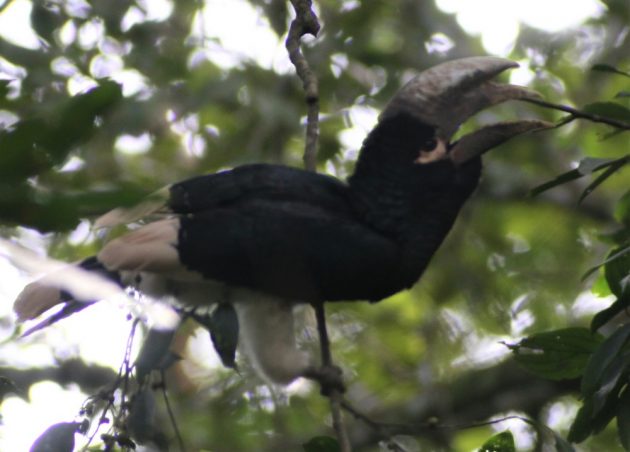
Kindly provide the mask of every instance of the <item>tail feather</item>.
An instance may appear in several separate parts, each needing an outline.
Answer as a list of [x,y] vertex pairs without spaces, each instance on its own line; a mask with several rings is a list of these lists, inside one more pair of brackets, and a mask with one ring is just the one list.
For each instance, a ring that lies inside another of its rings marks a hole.
[[33,333],[49,326],[82,310],[95,303],[97,301],[85,302],[71,300],[66,303],[61,310],[51,315],[27,330],[20,336],[25,337]]
[[[23,336],[29,335],[58,321],[84,309],[99,300],[79,300],[67,291],[61,290],[53,283],[55,275],[48,275],[26,286],[18,296],[13,307],[19,321],[32,320],[59,304],[66,303],[61,309],[25,332]],[[120,273],[107,270],[93,255],[76,265],[83,269],[97,274],[122,286]]]
[[37,281],[28,284],[18,296],[14,303],[13,307],[14,311],[17,315],[18,321],[30,320],[35,318],[62,302],[63,303],[61,291],[56,287],[48,285],[41,281]]

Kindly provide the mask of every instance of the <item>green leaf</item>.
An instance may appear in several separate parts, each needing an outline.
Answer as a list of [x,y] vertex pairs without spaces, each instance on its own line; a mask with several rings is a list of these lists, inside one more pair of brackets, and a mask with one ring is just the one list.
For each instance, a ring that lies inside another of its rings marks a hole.
[[591,174],[597,171],[607,167],[617,161],[617,159],[600,158],[586,157],[579,162],[577,170],[583,175]]
[[583,275],[581,279],[582,281],[586,280],[589,276],[595,272],[601,267],[609,263],[622,257],[630,252],[630,246],[624,247],[618,249],[613,252],[609,253],[609,256],[601,263],[594,267],[590,269]]
[[617,221],[624,225],[630,226],[630,190],[628,190],[619,200],[616,205],[614,215]]
[[9,92],[9,84],[10,84],[12,80],[2,79],[0,79],[0,99],[4,99],[7,95]]
[[43,232],[52,231],[62,231],[74,228],[82,218],[93,216],[117,207],[133,205],[143,198],[147,191],[134,185],[122,184],[115,189],[109,190],[80,192],[37,190],[25,183],[21,184],[0,184],[0,221],[33,227]]
[[514,439],[512,433],[508,430],[507,430],[493,436],[484,443],[478,450],[478,452],[516,452],[515,444]]
[[619,160],[625,159],[626,157],[619,159],[614,159],[594,158],[588,157],[581,160],[577,168],[562,174],[553,179],[534,188],[530,192],[530,196],[535,196],[554,187],[567,183],[615,164]]
[[508,346],[514,353],[514,357],[518,363],[531,372],[541,377],[554,380],[571,379],[580,377],[591,355],[601,343],[601,336],[592,333],[587,328],[568,328],[537,334],[526,338],[517,344]]
[[627,73],[618,69],[613,66],[606,64],[596,64],[592,66],[591,70],[594,71],[613,73],[620,75],[627,76],[625,77],[630,77],[630,73]]
[[41,1],[33,1],[30,18],[31,26],[41,38],[45,39],[49,43],[54,42],[54,32],[63,24],[64,18],[59,12],[58,9],[53,6],[55,4],[48,5],[49,2]]
[[263,8],[265,15],[268,19],[272,28],[279,38],[281,36],[287,31],[287,18],[288,14],[286,2],[270,2],[264,1],[262,2],[256,2]]
[[584,401],[582,406],[579,410],[569,430],[567,437],[568,441],[575,443],[580,443],[590,436],[593,430],[591,419],[592,409],[592,400],[589,398]]
[[600,385],[593,395],[593,416],[597,416],[604,407],[610,396],[617,398],[617,392],[618,384],[622,375],[626,370],[628,366],[628,356],[618,355],[615,358],[605,370],[602,375]]
[[584,397],[592,396],[599,388],[611,365],[614,366],[614,362],[630,337],[630,325],[625,325],[619,328],[596,349],[589,359],[584,370],[584,374],[581,383],[581,392]]
[[593,417],[591,422],[593,434],[597,434],[605,429],[616,415],[618,403],[618,389],[608,396],[602,408],[597,411],[597,413],[593,413]]
[[12,380],[4,376],[0,376],[0,405],[5,397],[7,395],[11,393],[19,395],[23,397],[25,396],[22,393]]
[[111,110],[122,98],[122,91],[121,86],[114,82],[105,80],[100,82],[99,86],[93,88],[86,92],[70,98],[51,121],[51,128],[45,146],[55,158],[56,163],[61,163],[72,148],[90,138],[96,128],[96,119]]
[[615,245],[621,245],[630,243],[630,225],[624,226],[613,229],[611,231],[598,234],[598,238],[603,242],[601,243],[607,243]]
[[0,131],[0,181],[7,183],[21,182],[30,177],[41,173],[64,162],[70,152],[74,147],[90,138],[96,127],[96,119],[112,108],[122,97],[121,87],[114,82],[104,81],[101,85],[67,100],[62,106],[45,117],[37,118],[27,118],[17,122],[10,129]]
[[630,162],[630,156],[625,156],[621,158],[607,164],[608,168],[586,187],[578,200],[578,204],[580,203],[598,186],[624,166]]
[[216,351],[225,367],[232,368],[236,368],[235,357],[236,350],[238,343],[239,327],[238,318],[235,310],[232,304],[228,303],[220,303],[211,316],[211,327],[210,332],[212,341]]
[[615,119],[625,121],[630,121],[630,109],[629,109],[622,105],[614,102],[596,102],[584,106],[582,109],[584,112],[612,119]]
[[630,387],[626,387],[620,396],[617,412],[617,430],[620,441],[623,447],[626,451],[630,450]]
[[340,452],[340,447],[338,442],[335,438],[327,436],[317,436],[312,438],[308,441],[302,445],[304,452]]
[[630,246],[623,248],[616,248],[609,253],[604,269],[604,274],[608,285],[611,291],[618,299],[627,304],[630,303]]
[[530,192],[530,196],[536,196],[546,191],[559,185],[561,185],[584,176],[577,168],[568,172],[562,174],[558,176],[554,179],[538,186],[533,188]]
[[567,439],[571,442],[578,443],[583,441],[592,434],[596,434],[602,431],[610,422],[616,416],[618,401],[616,394],[612,394],[607,399],[603,407],[595,414],[593,410],[594,407],[592,398],[588,397],[584,400],[583,404],[570,428]]
[[7,182],[20,181],[52,167],[54,162],[44,145],[47,139],[49,129],[45,121],[41,119],[28,119],[16,122],[10,129],[0,131],[0,168],[0,180]]
[[593,318],[591,322],[591,331],[595,332],[622,311],[627,308],[628,304],[619,300],[617,300],[607,308],[597,313]]

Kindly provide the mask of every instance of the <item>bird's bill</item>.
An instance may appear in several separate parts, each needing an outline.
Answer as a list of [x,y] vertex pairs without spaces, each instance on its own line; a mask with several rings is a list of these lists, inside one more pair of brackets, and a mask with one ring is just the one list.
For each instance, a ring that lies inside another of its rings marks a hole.
[[[400,89],[390,102],[381,115],[381,119],[393,116],[401,112],[410,114],[424,123],[436,127],[436,137],[447,144],[462,123],[480,111],[509,100],[537,99],[541,97],[538,93],[521,86],[494,82],[490,80],[505,70],[518,67],[517,63],[502,58],[492,57],[472,57],[450,61],[431,68],[421,73]],[[524,120],[487,126],[460,140],[457,145],[458,151],[452,156],[453,150],[448,155],[457,163],[462,163],[517,135],[528,131],[551,127],[542,121]],[[471,147],[465,150],[464,145]]]
[[479,156],[493,148],[514,137],[521,134],[533,131],[547,129],[555,126],[551,123],[538,120],[518,120],[498,123],[489,125],[484,127],[464,136],[453,145],[450,150],[448,156],[455,164],[459,165],[464,163],[475,157]]

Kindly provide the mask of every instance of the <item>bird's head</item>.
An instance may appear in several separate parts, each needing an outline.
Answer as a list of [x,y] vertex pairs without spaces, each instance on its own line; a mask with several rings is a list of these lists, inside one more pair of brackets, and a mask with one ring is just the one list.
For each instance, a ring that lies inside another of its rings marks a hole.
[[[551,127],[549,123],[538,120],[520,120],[497,123],[485,126],[452,143],[453,136],[460,126],[473,115],[488,107],[510,100],[537,99],[539,94],[523,87],[495,82],[491,80],[503,71],[519,66],[516,62],[496,57],[470,57],[447,62],[428,69],[416,76],[396,93],[379,117],[379,126],[400,115],[417,123],[419,128],[423,128],[423,143],[418,150],[415,162],[420,165],[447,159],[456,165],[461,165],[469,161],[515,136],[529,131]],[[426,139],[427,129],[432,136]]]

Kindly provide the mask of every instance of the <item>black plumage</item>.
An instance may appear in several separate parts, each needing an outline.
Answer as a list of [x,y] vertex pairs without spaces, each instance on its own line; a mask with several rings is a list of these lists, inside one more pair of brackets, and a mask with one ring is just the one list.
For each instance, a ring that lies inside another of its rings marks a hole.
[[192,179],[171,186],[169,207],[181,217],[177,248],[182,263],[187,269],[201,273],[206,278],[264,291],[274,295],[300,301],[379,300],[411,286],[418,278],[450,229],[461,206],[477,186],[481,168],[479,156],[459,167],[446,159],[423,165],[410,165],[424,144],[434,139],[435,129],[423,125],[410,116],[401,114],[383,121],[370,133],[362,149],[354,174],[346,184],[330,177],[287,167],[271,165],[248,165],[224,172]]

